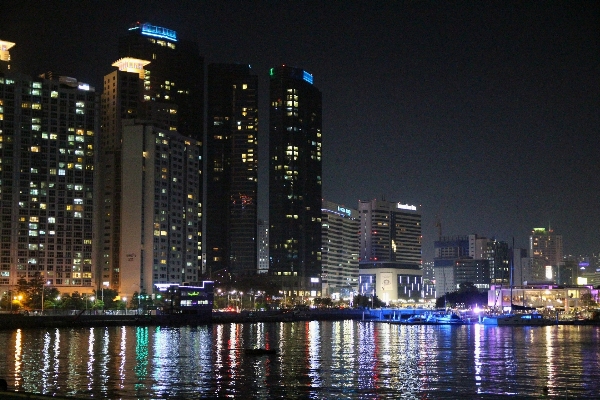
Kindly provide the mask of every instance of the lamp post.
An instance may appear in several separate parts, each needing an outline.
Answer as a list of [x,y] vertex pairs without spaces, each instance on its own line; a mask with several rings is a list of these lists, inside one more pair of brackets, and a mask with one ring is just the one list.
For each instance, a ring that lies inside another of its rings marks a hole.
[[[43,282],[42,287],[42,292],[41,301],[42,299],[41,312],[43,316],[44,310],[44,297],[45,285]],[[47,281],[46,284],[50,284],[50,281]]]

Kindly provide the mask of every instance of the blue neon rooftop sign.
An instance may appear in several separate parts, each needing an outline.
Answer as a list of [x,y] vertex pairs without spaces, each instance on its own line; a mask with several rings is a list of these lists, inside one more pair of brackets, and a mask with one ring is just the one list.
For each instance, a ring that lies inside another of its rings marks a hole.
[[308,71],[303,71],[303,80],[311,84],[313,84],[313,75],[307,72]]
[[141,29],[141,34],[147,36],[173,41],[177,41],[177,35],[176,31],[166,28],[152,25],[148,23],[145,23],[140,26],[135,26],[129,30]]

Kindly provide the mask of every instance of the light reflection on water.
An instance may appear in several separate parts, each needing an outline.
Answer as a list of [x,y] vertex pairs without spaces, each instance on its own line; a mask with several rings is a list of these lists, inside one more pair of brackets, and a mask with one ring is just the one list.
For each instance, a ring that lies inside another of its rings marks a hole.
[[[222,324],[183,328],[123,327],[0,331],[0,342],[4,344],[5,354],[0,360],[0,377],[6,377],[10,387],[20,391],[91,398],[131,399],[194,398],[367,398],[492,398],[511,394],[521,397],[594,398],[600,389],[600,328],[577,326],[521,327],[447,326],[415,326],[355,321],[313,322]],[[276,348],[278,355],[252,356],[244,354],[244,348]]]

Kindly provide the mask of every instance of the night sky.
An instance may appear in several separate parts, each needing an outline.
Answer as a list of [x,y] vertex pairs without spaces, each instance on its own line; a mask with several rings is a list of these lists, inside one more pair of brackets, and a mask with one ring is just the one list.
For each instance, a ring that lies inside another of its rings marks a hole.
[[432,259],[436,214],[441,219],[443,235],[480,234],[525,247],[532,227],[550,227],[563,236],[565,255],[600,253],[600,118],[600,2],[536,2],[312,1],[14,1],[3,5],[0,39],[16,42],[11,52],[13,69],[34,75],[47,71],[74,77],[102,89],[102,78],[117,58],[117,40],[135,20],[174,29],[181,38],[197,41],[207,64],[213,62],[250,63],[260,80],[260,217],[267,218],[268,156],[268,69],[283,63],[302,68],[314,74],[314,83],[323,93],[323,197],[356,209],[358,200],[382,199],[420,205],[423,218],[423,252],[425,261]]

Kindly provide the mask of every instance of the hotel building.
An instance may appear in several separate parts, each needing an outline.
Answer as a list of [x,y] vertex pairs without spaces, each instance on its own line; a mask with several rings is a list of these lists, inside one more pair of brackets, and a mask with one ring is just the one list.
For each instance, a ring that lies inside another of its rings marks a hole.
[[359,294],[370,296],[375,295],[385,302],[394,302],[400,299],[405,300],[415,300],[423,298],[423,273],[421,267],[421,216],[416,206],[379,200],[359,201],[360,228]]

